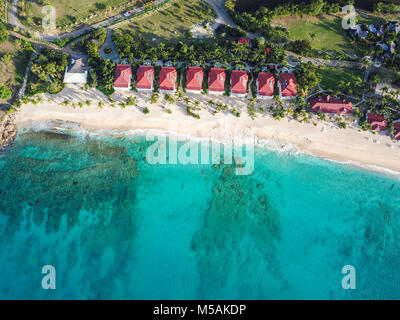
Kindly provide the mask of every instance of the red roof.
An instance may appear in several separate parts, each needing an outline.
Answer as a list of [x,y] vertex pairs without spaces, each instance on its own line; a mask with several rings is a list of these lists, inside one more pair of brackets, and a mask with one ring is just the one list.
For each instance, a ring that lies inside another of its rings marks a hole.
[[238,43],[243,44],[251,45],[250,44],[250,40],[244,37],[240,38],[238,41]]
[[311,110],[312,112],[316,112],[320,111],[324,113],[333,113],[337,114],[341,113],[346,114],[352,114],[352,103],[343,99],[333,98],[329,96],[324,96],[326,97],[319,97],[316,99],[310,100]]
[[209,82],[209,91],[216,92],[224,92],[225,88],[225,86],[226,74],[224,69],[216,68],[211,68],[209,72],[209,78],[208,76]]
[[270,54],[271,50],[271,48],[267,47],[265,50],[266,54]]
[[400,140],[400,122],[396,122],[393,124],[394,130],[394,139],[396,140]]
[[372,129],[373,130],[382,131],[386,129],[387,125],[387,123],[385,119],[384,120],[384,116],[377,114],[368,113],[367,116],[367,120],[370,125],[371,125]]
[[297,95],[296,80],[295,75],[292,73],[282,73],[279,80],[280,82],[281,89],[281,93],[282,97],[294,97]]
[[233,70],[231,76],[231,92],[234,94],[246,94],[247,90],[248,75],[247,75],[246,71],[237,70]]
[[153,66],[140,66],[137,71],[137,88],[140,89],[149,89],[149,90],[153,88],[154,74],[154,70]]
[[114,87],[121,88],[129,88],[132,73],[131,72],[131,67],[130,65],[126,65],[118,64],[116,67],[115,72],[115,76]]
[[257,79],[257,91],[258,95],[263,96],[273,96],[274,90],[275,80],[274,75],[270,73],[260,72]]
[[177,72],[175,68],[173,67],[162,67],[160,73],[160,90],[171,91],[175,90],[175,85],[177,77]]
[[200,67],[189,67],[186,74],[186,89],[189,90],[197,91],[201,91],[204,75],[203,69]]

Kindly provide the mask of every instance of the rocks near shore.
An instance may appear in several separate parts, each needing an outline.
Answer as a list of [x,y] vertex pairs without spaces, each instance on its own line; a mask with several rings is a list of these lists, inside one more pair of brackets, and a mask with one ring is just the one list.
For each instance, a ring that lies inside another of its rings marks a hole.
[[15,118],[12,114],[10,115],[6,115],[2,121],[0,121],[0,151],[4,150],[7,146],[11,144],[15,138],[17,134],[17,129],[14,123]]

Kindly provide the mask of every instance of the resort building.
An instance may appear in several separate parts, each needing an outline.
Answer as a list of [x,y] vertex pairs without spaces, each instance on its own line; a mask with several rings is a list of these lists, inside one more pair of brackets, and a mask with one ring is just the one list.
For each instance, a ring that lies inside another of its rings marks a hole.
[[160,80],[159,85],[160,83],[160,92],[163,93],[171,93],[175,91],[176,89],[177,72],[175,68],[176,67],[162,67],[160,73]]
[[394,139],[396,140],[400,140],[400,120],[396,120],[398,121],[394,121],[393,127],[394,131]]
[[275,79],[272,73],[260,72],[258,76],[256,84],[257,86],[257,98],[264,99],[272,98],[274,93]]
[[231,76],[230,80],[231,88],[231,94],[234,96],[241,97],[245,97],[247,93],[247,90],[248,76],[247,72],[242,70],[233,70]]
[[239,44],[250,46],[251,44],[250,40],[244,37],[241,37],[238,41]]
[[383,116],[378,114],[368,113],[367,116],[367,121],[371,126],[372,130],[380,131],[384,131],[387,127],[387,123]]
[[154,67],[152,66],[147,66],[143,65],[138,68],[137,73],[137,82],[136,87],[138,91],[145,92],[152,92],[153,90],[154,76]]
[[132,77],[131,67],[130,65],[122,64],[117,64],[115,71],[114,89],[117,90],[130,90],[130,88]]
[[319,97],[315,99],[310,100],[311,111],[314,112],[318,112],[336,114],[352,114],[353,110],[352,109],[352,103],[344,99],[334,98],[328,95],[328,96],[323,97]]
[[209,81],[209,93],[216,94],[223,94],[225,90],[225,86],[226,74],[225,70],[221,68],[211,68],[209,72],[208,83]]
[[204,76],[203,68],[199,67],[189,67],[186,74],[186,91],[192,93],[201,93]]
[[296,98],[297,94],[296,79],[294,74],[292,73],[283,73],[280,75],[279,84],[278,82],[279,94],[281,99],[292,99]]
[[82,56],[75,55],[71,55],[70,61],[68,66],[66,69],[63,82],[67,84],[86,84],[87,82],[87,78],[90,67],[86,67],[86,57]]

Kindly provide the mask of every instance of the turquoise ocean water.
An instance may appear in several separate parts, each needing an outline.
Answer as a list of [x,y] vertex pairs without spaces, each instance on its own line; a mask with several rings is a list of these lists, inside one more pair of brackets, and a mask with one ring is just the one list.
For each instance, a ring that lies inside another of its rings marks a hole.
[[[257,148],[255,154],[255,170],[252,176],[236,176],[232,165],[151,165],[145,160],[147,143],[142,136],[79,136],[40,131],[20,133],[14,146],[0,156],[0,299],[315,299],[400,299],[400,180],[391,177],[302,155],[293,155]],[[356,270],[357,290],[342,290],[342,269],[344,265],[353,265]],[[56,290],[42,290],[43,265],[53,265],[56,269]]]

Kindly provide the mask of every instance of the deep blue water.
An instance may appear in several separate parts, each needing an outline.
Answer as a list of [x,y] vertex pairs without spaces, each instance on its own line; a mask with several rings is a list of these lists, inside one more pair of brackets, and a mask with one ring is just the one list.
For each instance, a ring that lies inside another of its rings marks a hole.
[[[394,178],[302,155],[293,155],[257,148],[255,155],[255,170],[252,176],[237,176],[232,165],[150,165],[145,159],[148,143],[141,137],[86,137],[46,132],[26,132],[19,134],[15,145],[0,156],[0,299],[35,299],[388,299],[400,297],[400,182]],[[344,290],[341,286],[343,265],[354,265],[357,273],[357,290]],[[43,265],[53,265],[56,269],[56,290],[44,290],[41,286]]]

